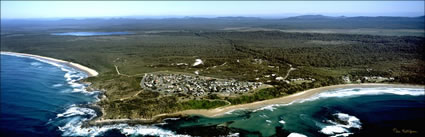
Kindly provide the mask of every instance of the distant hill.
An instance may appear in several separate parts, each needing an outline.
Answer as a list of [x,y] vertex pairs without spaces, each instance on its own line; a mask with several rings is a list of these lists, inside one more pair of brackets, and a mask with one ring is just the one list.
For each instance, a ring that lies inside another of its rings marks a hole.
[[424,16],[416,17],[391,17],[387,16],[369,17],[364,16],[352,17],[344,17],[346,16],[335,17],[319,15],[304,15],[300,16],[291,17],[280,19],[279,23],[262,26],[267,28],[288,29],[294,28],[305,29],[319,29],[323,28],[330,29],[347,29],[366,28],[389,29],[424,29]]
[[320,15],[300,15],[302,16],[297,16],[285,18],[286,19],[331,19],[346,18],[344,17],[335,17]]
[[199,17],[191,17],[155,19],[115,18],[111,18],[107,19],[103,18],[75,19],[43,20],[2,20],[1,25],[3,29],[7,29],[7,27],[21,27],[23,26],[42,29],[48,27],[60,27],[60,26],[84,28],[95,28],[101,30],[110,30],[110,25],[119,26],[114,28],[114,30],[158,30],[172,30],[177,28],[180,30],[213,30],[236,27],[264,28],[271,29],[357,29],[361,28],[378,29],[424,29],[424,16],[414,17],[389,17],[385,16],[375,17],[368,17],[364,16],[354,17],[347,17],[343,16],[335,17],[320,15],[303,15],[301,16],[297,16],[279,19],[267,19],[255,17],[243,17],[239,16],[233,17],[217,17],[213,18]]

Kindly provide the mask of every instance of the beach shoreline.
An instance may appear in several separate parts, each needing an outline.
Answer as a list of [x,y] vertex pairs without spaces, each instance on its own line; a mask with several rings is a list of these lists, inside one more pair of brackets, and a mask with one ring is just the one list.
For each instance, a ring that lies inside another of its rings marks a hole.
[[68,66],[75,69],[82,71],[88,75],[88,77],[93,77],[98,75],[99,73],[95,70],[87,67],[80,64],[79,64],[72,62],[62,60],[49,57],[37,55],[24,53],[13,52],[5,51],[0,51],[0,54],[10,55],[25,56],[27,57],[39,59],[56,63]]
[[[217,108],[211,109],[197,109],[185,110],[172,113],[168,113],[160,114],[156,115],[151,118],[147,119],[139,118],[141,119],[103,119],[104,113],[105,113],[100,106],[95,105],[94,107],[99,107],[99,110],[102,114],[92,120],[88,121],[88,125],[104,125],[120,123],[147,124],[159,123],[165,118],[180,117],[192,115],[199,115],[207,117],[217,117],[236,110],[253,110],[265,107],[272,105],[280,105],[289,104],[295,101],[309,98],[320,93],[337,89],[352,88],[365,88],[382,87],[405,88],[425,88],[425,85],[396,84],[384,83],[362,83],[360,84],[344,84],[328,86],[310,89],[302,91],[296,93],[281,97],[260,101],[244,104],[225,106]],[[23,53],[1,51],[1,54],[23,56],[54,62],[74,68],[84,72],[90,77],[97,76],[98,72],[92,69],[82,65],[75,63],[54,58],[36,55]]]
[[396,84],[376,83],[362,83],[360,84],[344,84],[328,86],[310,89],[293,94],[281,97],[260,101],[244,104],[233,105],[207,110],[186,110],[178,112],[176,114],[199,115],[209,117],[213,117],[220,116],[228,112],[239,110],[244,110],[257,109],[268,106],[273,105],[280,105],[289,104],[295,101],[309,98],[320,93],[329,91],[337,89],[352,88],[366,88],[381,87],[404,88],[425,88],[425,86],[423,85]]
[[293,94],[281,97],[260,101],[244,104],[233,105],[221,107],[213,109],[206,109],[186,110],[180,111],[173,113],[169,113],[161,114],[154,116],[150,119],[103,119],[102,116],[90,122],[93,125],[101,125],[111,123],[125,123],[129,122],[132,123],[147,124],[151,124],[156,122],[160,122],[163,118],[188,116],[191,115],[199,115],[207,117],[217,117],[236,110],[253,110],[258,109],[272,105],[282,105],[289,104],[295,101],[309,98],[320,93],[334,90],[338,89],[353,88],[366,88],[381,87],[404,88],[425,88],[425,85],[396,84],[380,83],[362,83],[360,84],[344,84],[328,86],[310,89]]

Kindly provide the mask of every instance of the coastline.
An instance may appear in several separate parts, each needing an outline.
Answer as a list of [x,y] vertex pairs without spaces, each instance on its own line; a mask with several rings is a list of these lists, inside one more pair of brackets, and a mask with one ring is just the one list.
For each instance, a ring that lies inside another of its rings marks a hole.
[[207,109],[187,110],[171,113],[160,114],[155,116],[150,119],[104,119],[101,117],[95,119],[88,124],[93,125],[105,125],[113,123],[131,123],[148,124],[159,123],[162,119],[166,118],[175,117],[179,117],[191,115],[199,115],[207,117],[217,117],[236,110],[253,110],[272,105],[280,105],[289,104],[295,101],[309,98],[320,93],[325,92],[336,89],[351,88],[364,88],[381,87],[404,88],[425,88],[425,85],[396,84],[378,83],[363,83],[359,84],[344,84],[328,86],[310,89],[309,90],[301,91],[297,93],[285,96],[272,99],[254,102],[246,104],[241,104],[221,107],[213,109]]
[[[361,88],[382,87],[405,88],[425,88],[424,85],[395,84],[379,83],[363,83],[361,84],[344,84],[328,86],[310,89],[302,91],[296,93],[281,97],[260,101],[244,104],[233,105],[227,106],[211,109],[207,109],[185,110],[172,113],[165,113],[156,115],[149,119],[103,119],[104,111],[100,106],[93,104],[93,107],[97,107],[102,114],[92,120],[88,121],[84,126],[97,126],[115,124],[121,123],[134,124],[153,124],[162,122],[163,119],[168,118],[182,117],[190,115],[199,115],[207,117],[217,117],[236,110],[252,110],[272,105],[280,105],[289,104],[297,100],[306,99],[320,93],[325,92],[330,90],[346,88]],[[82,65],[75,63],[54,58],[24,53],[10,52],[1,51],[1,54],[23,56],[49,61],[71,67],[84,72],[90,77],[97,76],[98,72],[92,69]]]
[[5,51],[0,51],[0,54],[12,55],[23,56],[30,57],[43,60],[50,61],[56,63],[62,64],[84,72],[89,76],[87,77],[93,77],[98,75],[99,73],[93,69],[87,67],[79,64],[67,61],[62,60],[49,57],[24,53],[11,52]]
[[220,116],[228,112],[244,109],[256,109],[267,106],[272,105],[278,105],[289,104],[297,100],[306,99],[315,95],[319,93],[325,92],[330,90],[346,88],[361,88],[382,87],[405,88],[425,88],[425,86],[423,85],[396,84],[375,83],[363,83],[359,84],[344,84],[328,86],[310,89],[293,94],[281,97],[271,99],[267,100],[259,101],[246,104],[241,104],[221,107],[213,109],[207,110],[186,110],[174,113],[172,114],[191,115],[200,115],[208,117],[213,117]]

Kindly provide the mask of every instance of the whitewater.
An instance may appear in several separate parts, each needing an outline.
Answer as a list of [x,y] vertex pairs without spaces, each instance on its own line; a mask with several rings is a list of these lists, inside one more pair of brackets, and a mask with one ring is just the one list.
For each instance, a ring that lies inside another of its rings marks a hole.
[[[385,126],[380,125],[381,122],[386,122],[390,125],[414,130],[419,132],[423,129],[405,124],[406,123],[424,122],[424,116],[419,114],[424,114],[424,88],[395,88],[391,87],[349,88],[334,89],[285,104],[276,104],[254,109],[239,109],[228,112],[221,116],[212,118],[199,116],[190,116],[186,118],[165,119],[163,123],[151,125],[139,125],[117,124],[100,126],[83,126],[85,122],[102,115],[90,106],[100,100],[101,91],[86,91],[88,85],[78,81],[88,77],[85,73],[62,64],[29,57],[8,55],[2,54],[2,71],[1,75],[2,89],[2,121],[1,132],[11,136],[105,136],[119,134],[123,136],[197,136],[201,130],[203,135],[220,136],[239,136],[254,135],[271,136],[277,134],[288,136],[330,136],[371,135],[373,130],[382,131],[387,130]],[[390,119],[375,116],[382,113],[387,115]]]

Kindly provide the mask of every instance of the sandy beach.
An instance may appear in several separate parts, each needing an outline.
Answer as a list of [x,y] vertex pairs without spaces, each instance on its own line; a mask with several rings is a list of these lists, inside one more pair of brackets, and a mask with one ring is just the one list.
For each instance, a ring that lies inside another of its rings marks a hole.
[[394,84],[369,83],[366,83],[362,84],[346,84],[329,86],[311,89],[304,91],[303,91],[290,95],[277,98],[261,101],[245,104],[234,105],[216,108],[217,109],[204,110],[206,109],[200,110],[187,110],[174,113],[173,112],[174,115],[178,114],[187,115],[200,115],[208,117],[214,117],[219,116],[231,111],[243,109],[256,109],[270,105],[287,104],[297,100],[305,99],[313,96],[319,93],[324,92],[335,89],[346,88],[359,88],[382,87],[405,88],[425,88],[425,86],[421,85]]
[[[122,122],[126,123],[131,122],[151,123],[159,120],[163,117],[169,117],[187,115],[200,115],[208,117],[214,117],[219,116],[232,111],[244,109],[256,109],[272,105],[287,104],[297,100],[305,99],[313,96],[319,93],[324,92],[335,89],[348,88],[359,88],[382,87],[405,88],[425,88],[425,85],[418,85],[396,84],[370,83],[364,83],[362,84],[345,84],[329,86],[311,89],[303,91],[290,95],[272,99],[245,104],[226,106],[208,110],[204,109],[194,110],[186,110],[173,113],[161,114],[155,116],[151,119],[104,119],[101,117],[93,121],[92,120],[93,124],[112,123],[118,123]],[[86,73],[90,77],[98,75],[98,72],[92,69],[82,65],[75,63],[71,62],[48,57],[24,53],[8,52],[1,51],[1,54],[7,54],[14,55],[31,57],[39,59],[53,62],[66,65],[73,68],[80,70]]]
[[172,117],[176,117],[188,115],[200,115],[208,117],[215,117],[237,110],[253,110],[272,105],[277,105],[288,104],[294,101],[299,100],[306,99],[320,93],[336,89],[349,88],[366,88],[381,87],[404,88],[425,88],[425,85],[419,85],[397,84],[373,83],[364,83],[360,84],[347,84],[335,85],[317,88],[307,90],[303,91],[290,95],[272,99],[261,101],[245,104],[234,105],[221,107],[213,109],[186,110],[173,113],[169,113],[161,114],[157,115],[150,119],[104,119],[100,117],[90,123],[94,125],[99,125],[113,123],[118,123],[122,122],[125,123],[132,122],[136,122],[147,124],[156,122],[161,121],[162,118]]
[[39,59],[53,62],[66,65],[73,68],[80,70],[86,73],[88,76],[89,77],[97,76],[98,74],[98,72],[93,69],[87,67],[79,64],[67,61],[57,59],[49,57],[42,56],[30,54],[22,53],[13,52],[9,52],[1,51],[1,54],[8,54],[13,55],[24,56],[31,57]]

